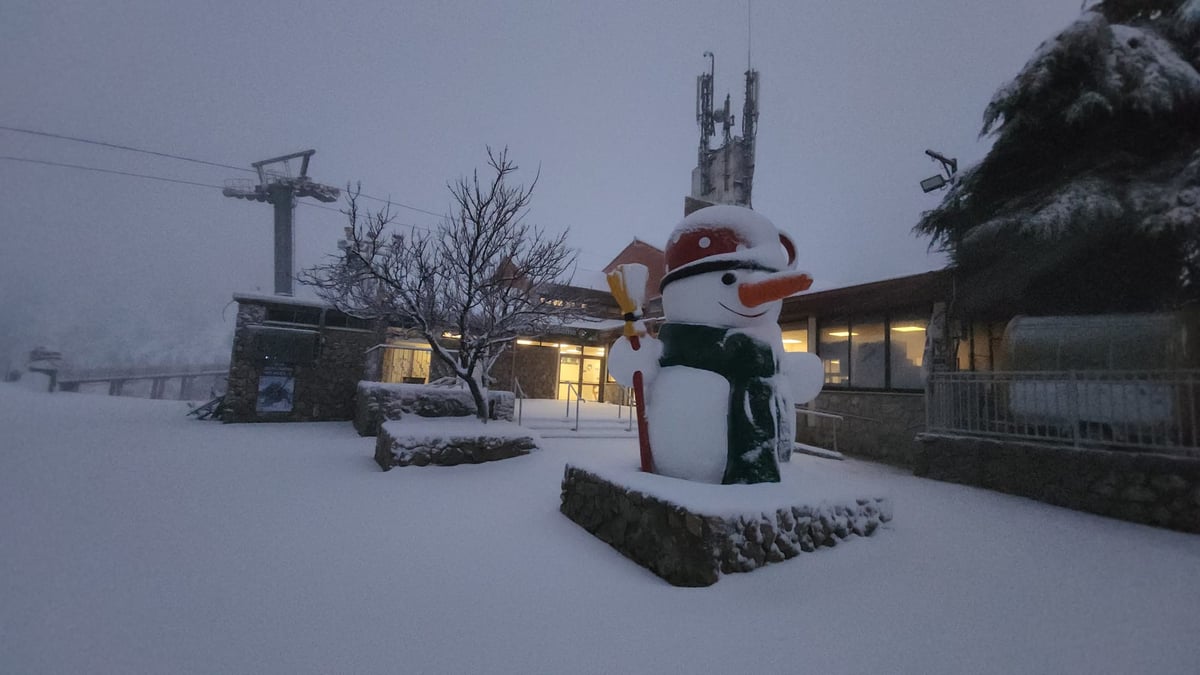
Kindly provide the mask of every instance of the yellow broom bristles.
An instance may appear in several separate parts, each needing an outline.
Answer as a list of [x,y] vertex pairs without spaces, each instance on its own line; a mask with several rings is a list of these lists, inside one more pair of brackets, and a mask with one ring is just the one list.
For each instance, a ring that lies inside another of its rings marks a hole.
[[[612,272],[607,273],[606,278],[612,294],[622,313],[627,317],[632,315],[640,319],[645,285],[648,275],[647,267],[638,263],[631,263],[617,266]],[[632,337],[639,334],[634,321],[627,318],[624,330],[625,337]]]

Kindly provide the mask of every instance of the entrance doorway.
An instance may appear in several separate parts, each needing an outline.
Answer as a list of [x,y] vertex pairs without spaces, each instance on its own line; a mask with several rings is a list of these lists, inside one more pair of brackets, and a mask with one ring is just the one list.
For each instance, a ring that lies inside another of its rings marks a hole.
[[578,392],[581,400],[597,402],[602,400],[604,377],[603,348],[570,346],[564,345],[560,349],[557,399],[566,399],[573,396],[572,389]]

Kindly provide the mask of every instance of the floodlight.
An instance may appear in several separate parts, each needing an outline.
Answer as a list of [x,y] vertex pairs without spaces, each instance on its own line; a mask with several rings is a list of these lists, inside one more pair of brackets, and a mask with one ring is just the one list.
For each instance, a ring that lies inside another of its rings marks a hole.
[[926,193],[939,189],[947,185],[948,182],[942,175],[938,174],[920,181],[920,185],[923,191]]

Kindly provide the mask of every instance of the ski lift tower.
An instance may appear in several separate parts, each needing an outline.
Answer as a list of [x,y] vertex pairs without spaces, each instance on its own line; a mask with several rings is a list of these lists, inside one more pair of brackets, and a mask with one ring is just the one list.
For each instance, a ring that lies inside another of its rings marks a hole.
[[[238,179],[227,181],[223,192],[224,196],[273,204],[274,210],[274,267],[275,295],[293,295],[293,258],[294,242],[293,219],[296,198],[312,197],[322,202],[333,202],[339,198],[340,192],[338,188],[313,182],[307,175],[309,160],[316,150],[310,149],[304,151],[251,163],[258,175],[257,185],[248,179]],[[299,176],[292,177],[290,160],[301,160]]]

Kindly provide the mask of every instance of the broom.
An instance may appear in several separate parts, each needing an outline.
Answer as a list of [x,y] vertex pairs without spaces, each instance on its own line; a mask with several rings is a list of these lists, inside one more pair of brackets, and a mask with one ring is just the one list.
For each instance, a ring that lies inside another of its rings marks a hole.
[[[640,324],[643,312],[645,289],[648,278],[648,268],[644,265],[637,263],[620,264],[606,276],[610,289],[623,315],[625,322],[623,333],[635,351],[640,350],[640,336],[645,334],[644,324]],[[653,473],[653,459],[649,443],[647,422],[645,412],[643,373],[639,370],[634,372],[632,385],[634,390],[641,464],[642,471]]]

